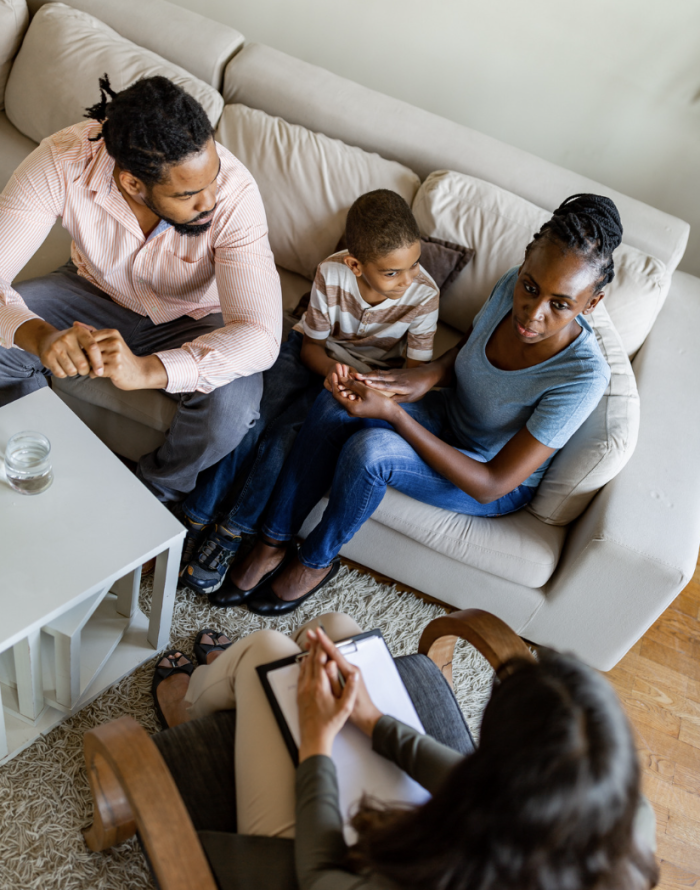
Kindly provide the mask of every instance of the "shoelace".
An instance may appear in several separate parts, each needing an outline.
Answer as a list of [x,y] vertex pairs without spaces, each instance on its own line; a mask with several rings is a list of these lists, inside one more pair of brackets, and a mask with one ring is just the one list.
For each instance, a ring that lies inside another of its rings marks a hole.
[[213,540],[210,538],[200,552],[198,562],[203,568],[214,571],[218,569],[221,564],[227,565],[234,554],[226,547],[222,544]]

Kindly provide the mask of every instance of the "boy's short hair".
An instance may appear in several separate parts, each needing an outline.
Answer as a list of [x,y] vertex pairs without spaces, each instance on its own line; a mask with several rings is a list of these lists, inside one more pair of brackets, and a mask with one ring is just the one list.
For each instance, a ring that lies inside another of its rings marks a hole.
[[346,241],[348,252],[361,263],[372,262],[398,249],[407,247],[420,240],[420,233],[415,219],[406,201],[392,190],[379,189],[364,194],[354,202],[348,213],[346,223]]

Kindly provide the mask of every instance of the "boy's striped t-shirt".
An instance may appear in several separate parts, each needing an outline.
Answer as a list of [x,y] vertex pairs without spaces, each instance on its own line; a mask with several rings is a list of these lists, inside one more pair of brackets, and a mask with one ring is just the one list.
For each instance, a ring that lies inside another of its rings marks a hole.
[[438,320],[439,290],[433,280],[422,268],[410,288],[398,299],[387,299],[376,305],[368,304],[361,295],[356,277],[343,261],[349,252],[345,250],[330,256],[319,265],[311,292],[309,307],[295,329],[315,340],[325,341],[325,347],[329,355],[362,371],[370,368],[402,364],[404,350],[407,358],[423,361],[431,361],[433,353],[433,342]]

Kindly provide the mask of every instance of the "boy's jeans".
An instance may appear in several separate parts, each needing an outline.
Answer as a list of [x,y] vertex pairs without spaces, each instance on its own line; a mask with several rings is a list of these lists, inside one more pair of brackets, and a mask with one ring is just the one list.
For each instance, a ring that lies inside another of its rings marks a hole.
[[260,518],[266,506],[283,464],[308,413],[323,385],[323,378],[310,370],[301,362],[300,354],[304,336],[293,330],[284,344],[274,365],[263,374],[263,395],[259,410],[260,418],[235,449],[199,476],[196,488],[183,503],[183,509],[188,518],[198,523],[208,524],[218,518],[229,529],[251,534],[257,532]]
[[[535,489],[522,485],[498,500],[486,505],[479,503],[426,464],[406,441],[385,421],[351,418],[330,393],[323,391],[318,397],[296,440],[273,493],[263,524],[263,533],[276,540],[287,540],[297,534],[308,514],[330,487],[329,502],[320,521],[299,548],[301,563],[313,569],[328,566],[341,549],[378,507],[389,485],[422,502],[459,513],[493,517],[513,512],[525,506],[532,498]],[[403,403],[404,409],[428,430],[448,442],[453,438],[447,425],[441,393],[432,391],[417,403]]]

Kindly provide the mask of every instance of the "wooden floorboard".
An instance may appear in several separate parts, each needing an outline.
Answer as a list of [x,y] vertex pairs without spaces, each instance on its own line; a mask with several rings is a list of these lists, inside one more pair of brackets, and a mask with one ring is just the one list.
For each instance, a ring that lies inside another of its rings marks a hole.
[[640,642],[607,676],[616,689],[636,730],[645,791],[651,801],[657,816],[658,855],[661,871],[660,889],[665,890],[700,890],[700,560],[693,580],[651,628]]
[[[662,890],[700,890],[700,559],[694,577],[688,586],[614,669],[605,675],[615,688],[635,729],[643,774],[644,790],[657,815],[658,855],[661,877],[658,887]],[[351,567],[367,572],[383,583],[395,584],[390,578],[346,560]],[[431,602],[440,602],[400,583],[397,590],[411,592]]]

